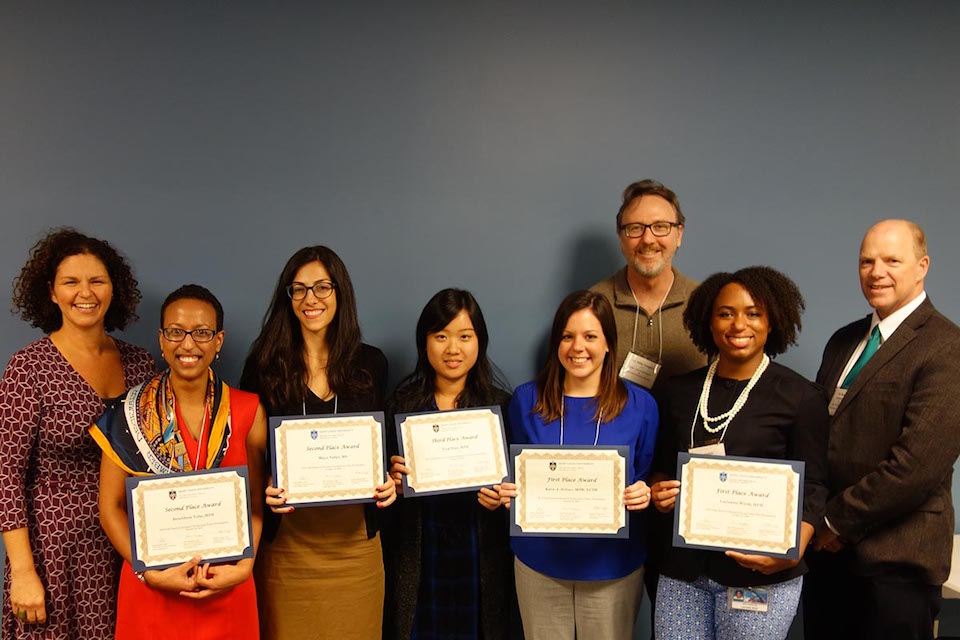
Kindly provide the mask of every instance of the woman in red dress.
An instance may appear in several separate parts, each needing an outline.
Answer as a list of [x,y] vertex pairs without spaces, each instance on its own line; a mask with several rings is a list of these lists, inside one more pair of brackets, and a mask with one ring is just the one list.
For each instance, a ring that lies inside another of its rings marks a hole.
[[[210,368],[223,344],[223,312],[219,302],[209,291],[196,285],[186,285],[168,296],[161,309],[162,327],[159,332],[160,349],[170,369],[128,392],[124,400],[113,405],[90,430],[103,450],[100,480],[100,518],[106,533],[124,560],[119,590],[116,639],[148,640],[174,637],[247,639],[256,640],[259,636],[252,558],[229,564],[203,563],[199,557],[167,569],[134,573],[130,563],[131,551],[124,480],[132,475],[145,475],[248,465],[251,495],[262,496],[266,419],[256,395],[227,387]],[[262,518],[261,500],[250,501],[254,550],[259,542]]]

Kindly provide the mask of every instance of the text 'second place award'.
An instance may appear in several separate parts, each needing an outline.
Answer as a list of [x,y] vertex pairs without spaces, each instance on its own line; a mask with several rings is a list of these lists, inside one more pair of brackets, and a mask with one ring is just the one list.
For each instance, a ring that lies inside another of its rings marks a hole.
[[127,500],[131,539],[133,569],[139,572],[178,565],[196,556],[202,557],[204,562],[230,562],[253,557],[253,551],[249,505],[249,486],[246,466],[162,475],[131,477],[126,480]]
[[511,535],[598,537],[629,537],[629,521],[622,497],[627,483],[629,447],[623,446],[576,447],[553,445],[510,445],[511,455],[514,461],[514,472],[518,495],[514,500],[511,511]]
[[803,496],[804,462],[798,461],[696,455],[683,452],[678,455],[678,478],[681,484],[674,515],[674,546],[721,550],[732,550],[792,559],[799,558],[799,536]]
[[396,415],[396,422],[400,452],[411,472],[403,477],[404,497],[424,495],[467,491],[500,483],[508,474],[505,437],[500,408],[493,406],[458,410]]
[[282,488],[288,505],[311,506],[359,502],[372,502],[375,488],[385,481],[385,455],[383,443],[383,412],[326,415],[274,417],[270,419],[274,485]]

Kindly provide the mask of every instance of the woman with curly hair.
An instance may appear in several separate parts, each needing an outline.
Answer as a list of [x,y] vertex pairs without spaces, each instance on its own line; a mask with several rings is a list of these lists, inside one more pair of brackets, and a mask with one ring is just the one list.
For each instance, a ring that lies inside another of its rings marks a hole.
[[110,244],[67,228],[52,231],[35,245],[14,284],[13,309],[26,321],[48,334],[12,355],[0,384],[0,521],[7,559],[4,577],[2,635],[5,640],[39,638],[90,639],[113,638],[119,559],[99,524],[97,498],[100,457],[98,446],[85,432],[105,409],[105,400],[115,398],[155,373],[154,361],[147,351],[108,336],[107,332],[122,328],[137,318],[135,310],[141,296],[128,263]]
[[[384,594],[384,570],[376,510],[395,501],[395,485],[386,477],[384,483],[369,490],[378,502],[295,509],[286,505],[282,487],[267,488],[263,545],[255,567],[262,638],[268,640],[295,638],[380,640]],[[336,253],[323,245],[300,249],[288,260],[279,277],[259,336],[254,342],[245,363],[240,388],[258,393],[269,416],[309,415],[380,411],[384,408],[387,362],[381,350],[362,343],[353,287],[345,265]]]
[[[793,281],[773,268],[758,266],[710,276],[691,295],[683,319],[694,344],[712,360],[708,367],[671,379],[660,399],[661,430],[651,479],[653,504],[663,514],[674,511],[680,484],[676,477],[678,451],[805,461],[805,469],[799,561],[744,553],[675,548],[666,549],[658,590],[655,625],[656,637],[692,639],[734,638],[781,639],[786,637],[797,609],[805,566],[802,560],[804,549],[822,523],[826,495],[826,466],[828,419],[826,398],[821,389],[789,369],[770,361],[797,341],[804,299]],[[767,590],[767,611],[751,611],[735,607],[737,590]]]

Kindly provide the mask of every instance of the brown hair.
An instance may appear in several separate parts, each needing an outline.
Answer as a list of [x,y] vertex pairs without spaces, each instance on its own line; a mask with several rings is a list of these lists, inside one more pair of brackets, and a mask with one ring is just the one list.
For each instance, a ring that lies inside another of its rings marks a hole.
[[646,195],[653,195],[661,197],[671,204],[677,215],[677,223],[681,226],[685,224],[685,217],[681,209],[677,194],[656,180],[646,179],[628,185],[623,192],[622,203],[618,211],[616,218],[617,232],[620,233],[620,226],[623,212],[636,200]]
[[362,338],[358,319],[355,293],[346,266],[332,249],[319,245],[301,248],[288,259],[279,277],[259,334],[250,348],[240,377],[240,388],[258,393],[268,413],[274,414],[293,403],[298,402],[307,395],[308,370],[304,357],[304,342],[300,324],[293,310],[286,290],[301,267],[317,261],[324,266],[334,284],[337,308],[326,334],[326,341],[330,351],[328,361],[327,376],[330,389],[338,395],[349,391],[362,392],[370,390],[373,386],[371,373],[358,367]]
[[580,310],[589,309],[599,321],[609,350],[604,359],[602,367],[599,393],[595,400],[596,406],[594,417],[599,418],[602,413],[605,423],[618,417],[626,404],[628,394],[624,384],[617,375],[614,355],[617,349],[617,333],[612,307],[604,296],[590,291],[583,290],[570,293],[560,305],[553,320],[546,362],[536,378],[537,388],[537,402],[534,409],[546,423],[560,418],[564,378],[566,372],[560,362],[557,354],[564,330],[571,315]]

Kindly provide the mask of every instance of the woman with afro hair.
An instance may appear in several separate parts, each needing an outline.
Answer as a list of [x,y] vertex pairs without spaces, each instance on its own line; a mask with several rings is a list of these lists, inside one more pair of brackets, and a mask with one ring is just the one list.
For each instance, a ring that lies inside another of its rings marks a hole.
[[[663,513],[673,512],[681,484],[676,478],[678,452],[805,461],[805,473],[798,560],[743,553],[682,548],[667,548],[658,591],[655,627],[657,638],[709,639],[718,638],[785,639],[796,612],[805,568],[802,558],[805,547],[823,522],[826,488],[828,418],[826,397],[821,389],[791,370],[770,361],[796,342],[805,301],[795,283],[785,275],[769,267],[756,266],[710,276],[692,294],[684,314],[684,324],[696,346],[711,359],[708,367],[671,379],[660,399],[661,424],[651,483],[653,505]],[[767,611],[739,609],[734,593],[747,589],[767,593]]]

